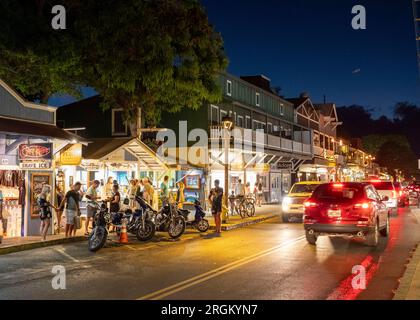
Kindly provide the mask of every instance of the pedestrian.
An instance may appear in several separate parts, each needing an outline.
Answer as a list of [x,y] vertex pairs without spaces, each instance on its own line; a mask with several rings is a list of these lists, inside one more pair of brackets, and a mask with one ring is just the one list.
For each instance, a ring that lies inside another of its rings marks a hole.
[[131,210],[135,210],[137,206],[137,203],[135,198],[138,192],[139,187],[137,182],[135,179],[131,179],[133,180],[130,180],[130,186],[127,193],[127,196],[129,200],[129,207]]
[[120,203],[121,197],[119,191],[119,185],[114,183],[112,192],[113,191],[112,195],[108,200],[110,203],[110,212],[113,213],[118,213],[120,210]]
[[0,191],[0,223],[2,224],[2,228],[0,230],[3,233],[1,234],[0,235],[0,243],[2,242],[2,238],[5,238],[7,235],[7,224],[8,220],[7,213],[3,204],[3,194],[1,190]]
[[257,191],[257,203],[260,208],[262,206],[263,194],[263,185],[260,180],[259,184],[258,182]]
[[144,187],[143,192],[143,197],[147,203],[151,206],[153,205],[153,200],[155,191],[152,185],[151,184],[150,179],[147,177],[143,179],[143,183]]
[[107,180],[107,182],[104,187],[103,192],[103,198],[108,198],[112,196],[112,195],[113,177],[109,177]]
[[63,209],[64,209],[61,205],[65,196],[64,192],[59,185],[56,185],[56,203],[58,207],[58,210],[56,210],[57,224],[57,229],[56,227],[57,234],[60,234],[61,222],[63,213]]
[[163,205],[164,207],[169,200],[169,176],[165,175],[164,179],[160,186],[160,195],[162,203],[162,207]]
[[100,196],[98,196],[98,190],[97,190],[100,184],[99,180],[94,180],[92,184],[88,189],[86,192],[85,196],[87,200],[87,213],[85,227],[85,235],[89,235],[89,223],[92,219],[92,225],[93,223],[93,219],[96,213],[97,208],[96,201],[96,200],[100,199]]
[[51,224],[52,214],[51,208],[58,210],[57,208],[53,206],[50,202],[51,190],[52,189],[50,185],[45,184],[42,188],[41,192],[38,196],[37,201],[39,207],[40,213],[40,218],[41,222],[40,227],[40,234],[42,237],[42,241],[46,241],[46,237],[50,224]]
[[179,209],[183,209],[183,205],[185,201],[185,193],[184,195],[185,186],[183,182],[181,181],[180,180],[177,184],[177,197],[178,207]]
[[210,191],[209,198],[212,208],[212,213],[214,217],[216,228],[216,233],[219,234],[221,233],[221,220],[222,206],[223,192],[224,194],[223,188],[220,187],[220,181],[215,179],[214,184],[214,188]]
[[245,195],[248,196],[251,194],[251,189],[250,184],[251,183],[247,182],[245,188]]
[[76,182],[66,194],[61,203],[60,207],[64,208],[64,214],[66,218],[65,234],[66,238],[72,236],[75,229],[76,216],[80,216],[80,205],[79,207],[80,197],[79,193],[81,186],[81,182]]

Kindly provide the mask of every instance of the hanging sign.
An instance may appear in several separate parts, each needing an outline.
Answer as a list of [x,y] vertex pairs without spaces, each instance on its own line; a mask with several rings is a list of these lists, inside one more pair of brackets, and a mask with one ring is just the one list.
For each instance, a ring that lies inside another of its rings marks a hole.
[[82,160],[82,145],[80,144],[73,144],[71,145],[60,152],[60,165],[80,165]]
[[290,170],[293,168],[292,163],[293,162],[278,162],[277,165],[277,169]]
[[53,155],[52,148],[52,143],[39,143],[35,144],[23,144],[19,145],[19,148],[18,157],[20,161],[33,160],[52,160],[52,153]]

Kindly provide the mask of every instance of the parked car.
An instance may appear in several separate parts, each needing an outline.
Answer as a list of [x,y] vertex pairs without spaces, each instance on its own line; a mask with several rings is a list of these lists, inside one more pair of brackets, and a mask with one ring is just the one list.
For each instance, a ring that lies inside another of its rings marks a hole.
[[390,222],[389,217],[389,211],[385,203],[389,200],[387,197],[381,198],[381,196],[371,184],[356,182],[347,182],[345,183],[335,183],[323,184],[317,187],[310,198],[304,202],[305,211],[304,216],[304,227],[307,241],[311,244],[315,246],[318,237],[323,235],[334,236],[346,236],[363,238],[368,246],[377,246],[379,239],[379,235],[386,237],[389,233]]
[[396,190],[392,181],[382,180],[371,180],[367,183],[371,183],[382,197],[388,197],[388,201],[385,202],[389,210],[391,215],[393,214],[397,214],[398,210],[398,195]]
[[400,207],[404,207],[409,205],[409,198],[407,190],[403,186],[400,182],[395,182],[394,185],[395,190],[396,190],[398,202],[398,206]]
[[282,218],[283,222],[289,222],[291,217],[296,217],[302,219],[304,212],[304,206],[303,204],[306,199],[311,196],[313,191],[321,184],[321,182],[315,181],[307,181],[305,182],[299,182],[294,184],[287,196],[283,198],[282,205]]

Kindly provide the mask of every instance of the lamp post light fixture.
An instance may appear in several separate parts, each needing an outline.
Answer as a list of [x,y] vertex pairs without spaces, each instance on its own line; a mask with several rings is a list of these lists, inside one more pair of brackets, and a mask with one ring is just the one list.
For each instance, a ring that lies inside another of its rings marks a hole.
[[[224,194],[223,203],[225,207],[225,210],[229,210],[228,198],[229,196],[229,159],[230,137],[230,132],[233,128],[234,124],[232,117],[226,115],[222,119],[223,132],[224,138],[223,136],[225,158],[224,161],[224,188],[225,186]],[[228,215],[227,213],[222,215],[222,223],[226,223]]]

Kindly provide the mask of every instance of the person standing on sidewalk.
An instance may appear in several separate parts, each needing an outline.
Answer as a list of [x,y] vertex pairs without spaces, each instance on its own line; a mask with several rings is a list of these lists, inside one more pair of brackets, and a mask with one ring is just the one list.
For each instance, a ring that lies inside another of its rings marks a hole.
[[212,209],[212,213],[214,217],[216,228],[216,233],[219,234],[221,233],[221,219],[223,194],[224,194],[223,188],[220,187],[220,181],[215,179],[214,183],[215,187],[211,190],[209,196],[209,200],[211,203]]
[[46,237],[50,224],[51,224],[52,214],[51,208],[57,210],[59,209],[50,204],[51,189],[52,189],[50,185],[43,185],[42,190],[38,197],[37,201],[40,211],[40,218],[41,222],[40,227],[40,234],[42,237],[42,241],[46,241]]
[[80,216],[80,209],[79,204],[80,200],[80,196],[79,192],[81,187],[81,182],[76,182],[72,187],[66,194],[62,201],[60,207],[64,208],[64,214],[66,218],[65,236],[68,237],[72,236],[75,228],[75,222],[76,216]]
[[169,176],[166,175],[164,178],[164,181],[161,183],[160,188],[161,188],[160,193],[161,198],[162,202],[162,206],[166,206],[165,205],[169,200]]
[[57,222],[57,226],[56,231],[57,229],[57,234],[60,234],[61,223],[61,219],[63,214],[63,208],[61,205],[65,196],[64,192],[63,191],[58,184],[57,186],[56,184],[56,204],[58,205],[58,209],[56,212]]
[[87,214],[85,226],[85,235],[89,235],[89,223],[92,219],[93,222],[93,219],[96,213],[96,200],[100,199],[100,195],[99,197],[98,194],[97,190],[100,184],[99,180],[94,180],[92,184],[87,191],[85,195],[86,199],[88,199],[87,204]]

